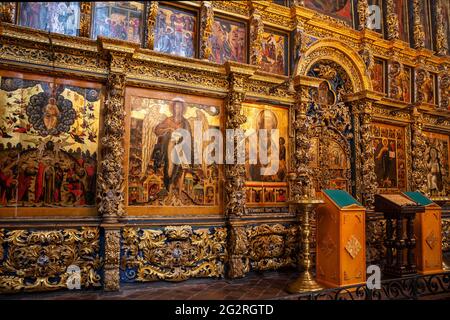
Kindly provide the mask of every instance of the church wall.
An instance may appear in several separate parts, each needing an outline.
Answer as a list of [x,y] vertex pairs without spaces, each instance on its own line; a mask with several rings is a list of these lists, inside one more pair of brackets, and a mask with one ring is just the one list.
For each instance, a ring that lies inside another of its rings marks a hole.
[[[385,185],[382,189],[421,190],[436,198],[449,197],[449,77],[450,57],[427,49],[414,49],[395,35],[395,25],[385,19],[380,33],[366,29],[357,30],[359,21],[349,17],[346,10],[330,15],[299,6],[285,7],[265,1],[237,2],[224,1],[172,4],[154,1],[127,11],[129,16],[142,22],[120,37],[95,22],[99,15],[111,12],[84,1],[79,7],[80,25],[65,35],[56,29],[49,33],[20,20],[21,9],[14,3],[2,4],[0,36],[0,125],[1,129],[0,148],[2,174],[8,177],[8,188],[2,186],[0,208],[0,292],[63,290],[72,272],[67,268],[73,265],[80,267],[82,288],[117,290],[125,282],[180,281],[198,277],[244,277],[248,272],[297,267],[299,220],[287,203],[293,188],[286,175],[291,171],[295,149],[295,111],[298,104],[308,101],[310,107],[323,107],[329,120],[337,109],[335,104],[324,104],[308,93],[319,85],[310,78],[325,79],[323,75],[310,71],[313,66],[330,65],[353,85],[341,100],[343,124],[325,126],[348,162],[343,166],[331,167],[324,161],[317,166],[317,176],[339,172],[343,179],[335,179],[336,186],[342,185],[370,208],[370,193],[379,191],[365,185],[368,176]],[[269,181],[258,181],[248,166],[230,165],[206,166],[184,177],[178,197],[158,196],[164,185],[164,165],[155,166],[154,147],[158,144],[156,136],[146,135],[170,117],[170,102],[180,98],[187,104],[185,117],[212,128],[245,128],[253,125],[260,109],[272,111],[283,127],[286,146],[285,172]],[[374,214],[368,217],[367,230],[368,262],[382,262],[382,219]],[[180,12],[186,23],[177,26],[184,38],[183,46],[171,46],[164,42],[171,12]],[[443,215],[444,252],[449,250],[448,214]],[[234,42],[233,50],[225,49],[218,38],[221,31]],[[383,127],[389,141],[395,143],[394,149],[383,153]],[[289,75],[309,78],[297,86]],[[375,161],[374,171],[367,171],[369,158]],[[166,19],[158,19],[158,7],[165,11]],[[62,126],[60,114],[63,106],[66,126]],[[358,11],[358,1],[352,1],[353,12]],[[437,42],[432,47],[443,53]],[[202,183],[193,186],[199,175]],[[324,160],[328,148],[322,147]]]

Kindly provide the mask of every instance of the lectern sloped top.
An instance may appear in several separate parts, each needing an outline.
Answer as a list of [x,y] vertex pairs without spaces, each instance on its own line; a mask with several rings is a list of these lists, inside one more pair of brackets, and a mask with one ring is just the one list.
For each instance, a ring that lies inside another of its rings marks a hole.
[[360,202],[359,202],[354,198],[347,192],[343,190],[339,190],[325,189],[326,190],[322,190],[324,194],[337,208],[342,209],[346,209],[359,208],[363,207]]
[[414,201],[405,195],[400,193],[395,194],[379,194],[375,195],[375,210],[379,212],[383,212],[385,214],[411,214],[425,211],[424,206],[415,201]]
[[403,194],[420,205],[422,206],[429,207],[441,207],[438,205],[430,199],[421,193],[419,192],[403,192]]

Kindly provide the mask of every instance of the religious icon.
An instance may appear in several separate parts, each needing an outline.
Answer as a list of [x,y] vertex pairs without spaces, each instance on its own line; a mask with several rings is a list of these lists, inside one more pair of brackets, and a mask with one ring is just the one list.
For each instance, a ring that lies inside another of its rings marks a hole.
[[96,202],[96,178],[99,116],[101,100],[100,85],[78,81],[69,82],[35,75],[22,75],[18,78],[16,73],[0,72],[0,100],[7,110],[1,115],[0,128],[0,206],[39,207],[45,206],[58,207],[79,207],[94,206]]
[[19,19],[19,23],[20,25],[52,32],[75,36],[77,36],[79,32],[80,16],[80,6],[79,2],[20,2]]
[[209,43],[212,53],[209,60],[221,64],[229,60],[244,63],[247,61],[247,38],[246,25],[243,23],[231,21],[220,18],[215,18],[211,36],[209,40]]
[[[220,129],[221,110],[219,106],[197,103],[194,98],[187,96],[180,96],[151,98],[153,92],[145,91],[141,94],[130,94],[131,125],[130,133],[128,188],[128,205],[133,206],[160,207],[180,207],[193,206],[214,207],[219,205],[219,167],[217,163],[207,163],[206,158],[206,148],[210,141],[203,140],[199,146],[202,159],[195,161],[194,146],[200,139],[195,136],[198,125],[202,134],[213,128]],[[176,148],[187,146],[182,153],[175,153]],[[182,131],[187,133],[188,137],[182,135]]]
[[264,32],[263,35],[262,47],[262,51],[261,70],[272,73],[284,75],[287,74],[287,68],[288,64],[287,57],[288,40],[287,36],[278,33],[272,32]]
[[159,6],[155,29],[155,43],[154,50],[165,53],[172,54],[184,57],[195,57],[195,46],[196,26],[197,20],[196,15],[189,11],[163,6]]
[[447,196],[449,191],[447,186],[450,181],[449,170],[449,158],[450,154],[449,143],[449,136],[446,135],[428,132],[424,132],[427,147],[425,152],[425,156],[427,167],[427,181],[428,189],[432,196]]
[[327,0],[305,0],[304,2],[306,7],[316,10],[320,11],[331,16],[338,18],[345,21],[350,25],[352,25],[353,18],[352,17],[352,0],[333,0],[335,1]]
[[94,39],[100,36],[135,42],[140,42],[143,28],[142,25],[144,7],[143,3],[135,1],[125,1],[121,2],[110,1],[106,2],[95,2],[94,10],[93,29],[93,37]]
[[404,190],[406,187],[406,155],[404,147],[404,143],[405,137],[404,128],[397,127],[381,124],[373,124],[373,128],[378,128],[378,130],[373,130],[374,146],[375,171],[377,178],[377,182],[380,189],[397,189]]
[[[286,193],[277,196],[277,190],[286,190],[287,183],[286,182],[288,157],[288,110],[284,108],[272,106],[255,104],[243,104],[243,112],[247,118],[247,122],[242,125],[242,129],[245,131],[246,139],[245,143],[246,155],[246,174],[247,180],[246,185],[253,187],[252,202],[263,203],[270,203],[281,202],[281,199],[286,199]],[[256,155],[253,160],[251,156],[253,149]],[[263,128],[265,130],[261,136],[260,132]],[[253,145],[252,138],[255,139]]]

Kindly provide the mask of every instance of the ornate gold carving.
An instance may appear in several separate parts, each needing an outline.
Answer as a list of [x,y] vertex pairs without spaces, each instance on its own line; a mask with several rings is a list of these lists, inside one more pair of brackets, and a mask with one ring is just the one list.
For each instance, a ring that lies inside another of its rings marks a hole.
[[372,264],[376,264],[381,265],[385,256],[386,249],[383,244],[385,239],[385,235],[386,221],[377,217],[377,218],[367,221],[366,238],[366,243],[367,263]]
[[353,234],[348,240],[345,246],[346,251],[347,251],[352,258],[355,259],[358,255],[362,248],[361,244],[358,240]]
[[224,273],[224,263],[227,257],[226,246],[227,228],[219,227],[194,229],[190,226],[169,226],[161,230],[130,228],[123,228],[123,246],[122,267],[129,279],[139,281],[155,281],[159,280],[174,281],[181,281],[196,277],[221,277]]
[[439,83],[440,101],[439,108],[443,109],[444,110],[450,110],[450,73],[448,71],[441,73],[439,76]]
[[450,251],[450,219],[442,219],[442,250],[443,252],[447,252]]
[[89,38],[90,36],[91,23],[92,9],[92,2],[80,2],[80,36]]
[[435,4],[436,16],[436,41],[435,43],[436,53],[443,56],[449,53],[449,47],[448,38],[446,34],[445,25],[445,19],[449,19],[446,16],[445,18],[442,1],[447,1],[445,0],[437,0]]
[[366,27],[369,15],[369,7],[368,0],[359,0],[357,4],[357,9],[359,21],[359,27],[358,25],[359,30],[364,30]]
[[155,26],[158,13],[159,2],[157,1],[151,1],[149,5],[147,7],[147,26],[146,33],[147,31],[146,42],[146,47],[153,50],[154,46]]
[[248,5],[247,1],[212,1],[212,4],[215,10],[219,10],[244,16],[248,17],[250,9]]
[[[123,141],[125,123],[124,122],[125,117],[124,104],[125,74],[111,72],[108,77],[107,88],[107,97],[104,108],[104,124],[105,128],[102,140],[102,159],[99,166],[99,173],[98,180],[99,192],[98,196],[99,200],[98,210],[103,216],[104,221],[108,223],[115,223],[124,213],[124,200],[123,195],[124,185],[123,158],[124,154]],[[118,59],[120,61],[115,63],[115,67],[123,63],[122,59]]]
[[120,229],[105,229],[105,247],[104,282],[104,291],[116,291],[120,289],[119,265],[120,261]]
[[285,226],[281,224],[268,225],[268,224],[259,225],[247,228],[247,234],[249,245],[248,249],[251,267],[255,270],[272,270],[287,266],[295,266],[295,258],[297,231],[297,226]]
[[424,28],[421,17],[421,13],[423,9],[422,4],[423,6],[424,2],[420,0],[413,0],[413,28],[414,48],[416,49],[420,49],[425,47],[425,33]]
[[386,18],[387,28],[387,38],[390,40],[395,40],[399,39],[399,21],[398,16],[395,9],[396,3],[395,5],[395,0],[387,0],[386,3],[387,14]]
[[[81,284],[84,288],[101,286],[99,272],[102,264],[100,256],[99,241],[99,228],[84,227],[80,229],[46,230],[0,230],[0,254],[0,281],[0,292],[37,291],[43,291],[67,288],[67,282],[69,278],[68,267],[72,265],[79,267],[81,272]],[[2,251],[6,248],[6,252]]]
[[251,16],[250,23],[250,63],[257,66],[261,65],[262,57],[262,47],[264,28],[264,24],[260,14],[258,10],[254,9]]
[[0,21],[2,22],[13,23],[15,22],[16,10],[16,2],[4,2],[0,3]]
[[411,134],[412,138],[411,142],[412,150],[412,174],[411,172],[412,180],[412,185],[413,189],[421,192],[424,194],[428,195],[429,193],[427,181],[427,166],[425,152],[426,154],[426,143],[422,128],[423,128],[423,122],[421,114],[418,111],[416,107],[413,107],[411,114]]
[[210,1],[202,1],[200,15],[200,58],[203,59],[208,60],[211,54],[211,47],[209,42],[214,22],[214,13],[213,8]]
[[228,270],[227,275],[231,278],[239,278],[244,277],[247,272],[249,272],[250,268],[249,258],[247,254],[249,245],[249,243],[245,227],[241,226],[236,226],[230,225],[229,228],[230,235],[228,243],[228,250],[229,254],[228,263]]

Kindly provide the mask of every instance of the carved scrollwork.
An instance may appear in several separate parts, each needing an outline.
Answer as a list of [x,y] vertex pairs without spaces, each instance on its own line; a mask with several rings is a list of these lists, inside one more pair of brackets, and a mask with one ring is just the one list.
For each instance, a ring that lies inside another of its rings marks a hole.
[[435,5],[436,15],[436,34],[435,41],[436,53],[443,56],[449,53],[449,47],[448,38],[446,34],[445,25],[445,19],[449,19],[444,16],[444,10],[442,2],[446,0],[437,0]]
[[413,28],[414,48],[416,49],[420,49],[425,47],[425,35],[424,26],[421,17],[421,13],[423,9],[422,5],[423,5],[424,2],[420,0],[413,0]]
[[383,244],[385,239],[386,220],[377,218],[367,221],[366,236],[366,258],[367,264],[371,264],[382,265],[385,255],[386,249]]
[[155,26],[158,13],[159,2],[157,1],[151,1],[149,5],[147,7],[147,26],[146,33],[147,31],[146,40],[146,47],[153,50],[154,46]]
[[200,16],[200,28],[201,32],[200,39],[200,58],[207,60],[210,58],[211,53],[211,47],[209,42],[214,22],[214,14],[213,7],[210,1],[202,1]]
[[15,22],[16,10],[16,2],[3,2],[1,3],[0,4],[0,21],[3,22],[9,23],[13,23]]
[[258,10],[254,9],[251,16],[250,23],[250,63],[257,66],[261,65],[262,58],[263,42],[264,24],[260,14]]
[[412,141],[411,139],[412,153],[412,185],[413,189],[418,191],[429,196],[429,192],[427,182],[427,166],[425,152],[426,154],[426,142],[425,137],[422,130],[423,124],[423,120],[421,114],[417,110],[417,108],[413,108],[411,116],[412,120],[411,127]]
[[122,233],[123,243],[121,263],[124,281],[139,281],[143,282],[163,280],[168,281],[181,281],[196,277],[222,277],[224,273],[224,263],[227,257],[226,245],[227,229],[222,227],[192,229],[190,226],[169,226],[161,230],[133,228],[124,228]]
[[99,228],[84,227],[80,229],[44,230],[0,230],[0,292],[37,291],[45,291],[66,288],[69,277],[68,266],[75,266],[80,268],[81,276],[81,286],[85,288],[101,286],[100,270],[102,265],[100,254]]
[[369,15],[369,7],[368,0],[359,0],[357,4],[357,9],[359,21],[359,27],[358,25],[359,30],[362,30],[366,28],[367,23]]
[[387,0],[386,2],[387,16],[386,14],[387,32],[387,36],[389,40],[395,40],[399,39],[400,35],[399,30],[399,21],[398,16],[396,13],[396,7],[395,0]]
[[239,278],[244,277],[247,272],[249,272],[250,268],[249,258],[247,254],[249,245],[248,239],[245,227],[241,226],[232,226],[232,224],[229,228],[230,235],[228,241],[228,250],[229,254],[228,263],[228,277],[233,278]]
[[439,108],[443,109],[444,110],[449,110],[450,108],[450,73],[446,72],[444,72],[440,74],[439,79],[439,83],[440,101]]
[[247,228],[247,236],[249,244],[249,254],[251,267],[255,270],[271,270],[289,266],[296,266],[296,253],[297,226],[285,226],[281,224],[267,225],[269,224],[261,224],[263,225],[254,226]]

